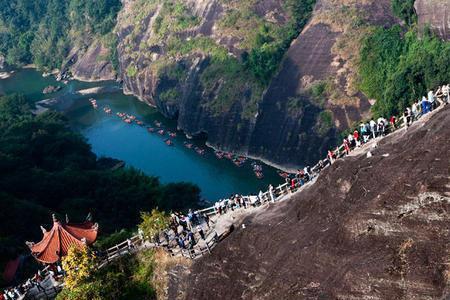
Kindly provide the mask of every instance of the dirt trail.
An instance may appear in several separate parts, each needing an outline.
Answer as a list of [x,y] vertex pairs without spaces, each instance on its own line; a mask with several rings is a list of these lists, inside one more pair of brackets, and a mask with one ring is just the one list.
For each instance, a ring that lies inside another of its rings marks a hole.
[[450,174],[450,105],[435,114],[427,123],[417,122],[407,131],[403,130],[378,142],[376,147],[371,150],[373,157],[367,158],[365,152],[339,160],[321,174],[316,183],[289,200],[245,218],[246,229],[239,227],[215,248],[212,254],[195,262],[189,275],[185,277],[185,299],[419,299],[445,299],[450,296],[450,270],[449,266]]

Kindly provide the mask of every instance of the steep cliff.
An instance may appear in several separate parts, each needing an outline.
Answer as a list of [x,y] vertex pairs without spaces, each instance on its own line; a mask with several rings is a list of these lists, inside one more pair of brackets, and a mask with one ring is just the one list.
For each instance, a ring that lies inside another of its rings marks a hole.
[[[235,151],[287,166],[296,166],[314,161],[318,155],[335,142],[337,134],[369,112],[370,103],[356,88],[356,63],[359,51],[359,41],[373,24],[391,24],[397,21],[391,16],[390,1],[318,0],[311,18],[308,9],[312,8],[312,1],[303,1],[300,8],[292,6],[293,1],[265,0],[233,1],[213,0],[191,1],[156,1],[128,0],[123,2],[116,29],[119,39],[118,51],[120,71],[125,91],[160,109],[166,116],[178,119],[178,127],[190,135],[206,133],[210,144],[221,149]],[[309,23],[297,39],[295,31],[303,27],[309,18]]]
[[[266,207],[244,219],[245,228],[239,226],[208,255],[196,261],[183,283],[175,286],[186,290],[178,290],[179,299],[369,299],[403,299],[407,300],[446,299],[450,296],[449,244],[450,240],[448,226],[450,219],[450,128],[446,125],[450,120],[450,107],[446,106],[426,123],[423,118],[407,130],[401,130],[379,142],[376,149],[371,147],[355,153],[350,157],[336,161],[332,166],[323,171],[315,183],[290,199],[271,207]],[[366,150],[372,151],[373,157],[367,157]]]
[[110,49],[104,46],[101,42],[96,40],[91,43],[90,45],[83,48],[77,47],[73,48],[68,57],[68,62],[66,66],[75,79],[83,81],[91,81],[114,80],[116,79],[116,73],[112,65],[110,58],[111,56]]
[[446,0],[417,0],[415,3],[415,7],[418,17],[418,23],[419,27],[423,29],[428,26],[443,38],[443,39],[450,40],[450,1]]

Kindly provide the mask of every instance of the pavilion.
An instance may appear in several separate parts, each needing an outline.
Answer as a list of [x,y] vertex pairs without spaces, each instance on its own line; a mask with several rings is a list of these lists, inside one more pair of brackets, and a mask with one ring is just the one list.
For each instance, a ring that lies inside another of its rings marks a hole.
[[73,246],[78,247],[82,247],[93,244],[97,238],[98,228],[98,224],[91,221],[89,216],[84,223],[78,224],[70,224],[66,215],[66,222],[63,223],[58,220],[55,215],[52,215],[53,219],[53,226],[49,232],[41,226],[43,237],[41,241],[37,243],[29,242],[26,243],[30,249],[34,257],[40,262],[48,264],[52,264],[58,262],[63,256],[67,255],[69,248]]

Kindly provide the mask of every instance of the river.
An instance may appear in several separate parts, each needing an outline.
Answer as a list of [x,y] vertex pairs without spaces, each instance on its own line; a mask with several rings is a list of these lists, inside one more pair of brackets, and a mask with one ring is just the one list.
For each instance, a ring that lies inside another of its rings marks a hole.
[[[99,94],[93,96],[97,101],[99,108],[95,110],[89,101],[90,96],[80,96],[74,94],[78,90],[101,86],[120,87],[114,82],[89,83],[72,80],[66,85],[56,81],[53,76],[43,78],[41,73],[33,69],[22,69],[16,71],[12,76],[6,79],[0,80],[0,94],[21,93],[36,101],[57,96],[64,98],[63,109],[73,128],[81,133],[92,146],[92,150],[99,156],[113,157],[125,161],[127,165],[141,170],[146,174],[159,177],[161,182],[165,183],[174,182],[191,182],[198,185],[202,192],[202,197],[211,202],[228,196],[233,193],[246,194],[256,194],[261,190],[266,190],[269,183],[278,184],[284,180],[277,174],[276,169],[261,163],[264,175],[264,179],[257,179],[253,172],[250,159],[241,167],[236,166],[226,158],[218,159],[212,150],[207,148],[204,140],[189,141],[182,132],[176,130],[176,122],[165,118],[155,109],[139,101],[136,97],[124,95],[120,89],[114,92]],[[145,127],[126,123],[116,116],[116,112],[122,112],[135,116],[147,125],[153,126],[155,121],[160,121],[164,130],[178,133],[176,138],[172,138],[174,146],[167,146],[164,141],[168,136],[161,136],[156,133],[149,133]],[[59,85],[63,86],[62,90],[49,95],[42,94],[42,90],[49,85]],[[185,142],[192,143],[196,146],[206,150],[205,155],[199,155],[195,151],[184,146]],[[110,107],[113,113],[109,115],[103,111],[103,107]]]

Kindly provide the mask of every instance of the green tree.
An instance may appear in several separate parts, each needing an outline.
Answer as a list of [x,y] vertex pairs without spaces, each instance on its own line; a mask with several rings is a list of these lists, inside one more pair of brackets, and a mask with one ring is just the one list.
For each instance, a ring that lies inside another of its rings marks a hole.
[[151,213],[146,212],[142,212],[141,215],[142,222],[139,225],[139,229],[143,231],[145,237],[153,237],[158,234],[169,226],[170,222],[170,217],[164,212],[160,211],[156,209],[152,209]]
[[403,20],[409,26],[413,24],[417,21],[417,17],[414,6],[415,0],[392,0],[392,9],[395,15]]

